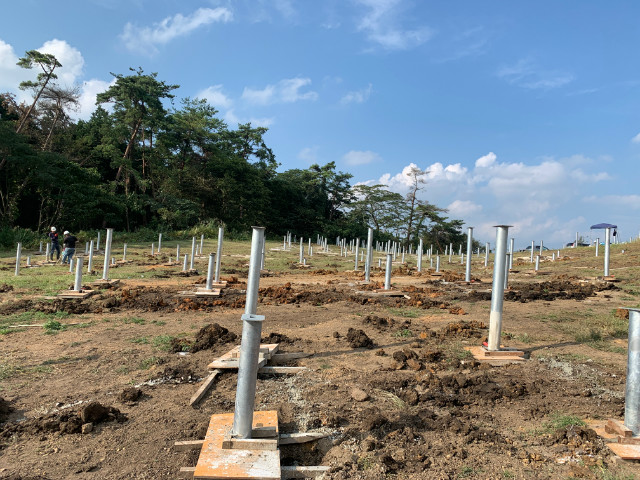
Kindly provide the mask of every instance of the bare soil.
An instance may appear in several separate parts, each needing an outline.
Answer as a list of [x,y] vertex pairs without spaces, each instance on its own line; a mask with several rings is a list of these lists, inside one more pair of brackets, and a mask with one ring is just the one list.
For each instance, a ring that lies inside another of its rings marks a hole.
[[[620,258],[616,266],[631,269],[617,284],[581,275],[577,264],[565,259],[562,272],[535,276],[524,261],[510,277],[510,288],[504,296],[503,344],[526,351],[526,361],[497,368],[476,362],[464,349],[486,340],[491,295],[490,270],[480,271],[472,283],[465,284],[456,270],[437,277],[403,267],[393,270],[393,285],[406,295],[393,298],[375,294],[384,279],[379,271],[366,286],[360,273],[335,268],[314,270],[291,268],[262,277],[258,313],[265,316],[262,341],[279,344],[281,352],[305,352],[313,355],[289,364],[308,367],[305,372],[293,376],[259,375],[255,410],[278,410],[281,432],[323,431],[330,435],[324,440],[281,448],[282,465],[330,465],[326,479],[366,479],[637,478],[640,467],[631,463],[618,464],[602,440],[588,426],[563,423],[567,418],[592,419],[623,418],[627,337],[600,334],[610,322],[624,321],[615,309],[635,302],[637,255]],[[9,285],[0,286],[0,316],[26,312],[69,313],[61,322],[75,325],[50,333],[40,328],[24,328],[0,337],[0,479],[174,479],[182,466],[194,466],[199,452],[175,452],[174,441],[203,439],[210,415],[234,411],[236,373],[222,373],[210,392],[194,409],[188,401],[208,372],[206,365],[240,343],[246,284],[245,259],[226,273],[234,273],[220,298],[192,298],[178,295],[184,286],[175,274],[128,281],[82,300],[45,299]],[[574,332],[584,328],[583,313],[595,330],[581,338]],[[204,283],[201,276],[193,275],[195,284]],[[152,259],[139,267],[155,267]]]

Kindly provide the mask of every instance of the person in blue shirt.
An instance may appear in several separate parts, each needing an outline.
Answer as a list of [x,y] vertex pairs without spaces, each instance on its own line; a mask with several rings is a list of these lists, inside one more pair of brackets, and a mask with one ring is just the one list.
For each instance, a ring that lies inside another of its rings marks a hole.
[[56,231],[56,227],[52,227],[48,235],[50,242],[51,247],[50,250],[50,258],[49,260],[53,261],[54,251],[57,253],[56,260],[57,262],[60,258],[61,250],[59,243],[59,239],[58,234]]

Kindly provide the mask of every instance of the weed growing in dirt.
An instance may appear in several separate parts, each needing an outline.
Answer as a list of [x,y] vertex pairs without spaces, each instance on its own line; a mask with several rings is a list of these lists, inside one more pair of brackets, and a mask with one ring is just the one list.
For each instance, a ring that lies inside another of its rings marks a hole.
[[523,343],[529,344],[533,342],[533,340],[531,336],[527,333],[522,334],[518,335],[514,338],[519,341]]
[[403,329],[396,331],[394,335],[397,337],[404,337],[402,338],[412,337],[413,335],[412,331],[408,329]]
[[140,337],[134,338],[130,340],[132,343],[139,344],[148,344],[150,343],[148,337],[144,336],[146,337]]
[[48,320],[44,325],[43,327],[45,331],[46,334],[53,334],[58,332],[64,329],[64,327],[61,322],[60,322],[56,320]]
[[152,341],[153,346],[157,349],[163,351],[168,351],[170,348],[171,342],[173,338],[172,336],[166,335],[159,335],[161,336],[154,337]]
[[165,321],[155,320],[154,319],[151,323],[158,326],[163,326],[167,323]]
[[544,423],[543,428],[548,432],[559,430],[571,426],[586,426],[586,423],[579,417],[575,415],[570,415],[562,414],[557,412],[552,414],[550,419]]
[[153,366],[158,364],[159,360],[159,358],[155,356],[154,356],[147,358],[142,361],[139,366],[139,369],[143,370],[147,370]]
[[417,318],[422,315],[422,311],[418,309],[414,308],[394,308],[390,307],[386,310],[388,310],[390,314],[396,316],[406,318]]
[[515,474],[512,472],[508,470],[504,470],[502,476],[503,474],[503,478],[515,478]]
[[121,321],[125,324],[136,324],[143,325],[147,322],[142,318],[138,317],[124,317]]
[[364,455],[366,456],[359,457],[357,461],[358,466],[359,470],[367,470],[371,468],[373,464],[372,460],[370,456]]

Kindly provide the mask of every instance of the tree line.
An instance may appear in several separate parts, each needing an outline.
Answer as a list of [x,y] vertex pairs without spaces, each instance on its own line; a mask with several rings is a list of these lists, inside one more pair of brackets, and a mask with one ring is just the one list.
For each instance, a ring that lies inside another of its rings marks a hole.
[[39,71],[35,81],[22,82],[19,87],[32,93],[32,102],[19,103],[11,93],[0,93],[0,229],[22,228],[44,233],[52,224],[76,231],[109,227],[130,232],[143,228],[167,231],[185,229],[204,223],[225,224],[228,231],[247,231],[251,225],[265,226],[270,234],[281,235],[290,230],[304,236],[366,237],[368,226],[375,229],[377,238],[399,240],[416,244],[419,238],[443,251],[445,245],[464,242],[463,221],[447,218],[445,210],[418,198],[428,172],[415,168],[409,174],[413,186],[405,197],[381,185],[351,185],[352,174],[337,171],[335,162],[279,172],[275,154],[263,139],[268,129],[240,123],[234,130],[217,116],[217,110],[202,99],[176,99],[174,93],[177,88],[140,69],[132,69],[126,74],[113,74],[115,82],[97,97],[97,108],[88,120],[73,121],[71,114],[78,104],[79,89],[58,86],[56,71],[62,66],[55,56],[32,50],[18,61],[18,66]]

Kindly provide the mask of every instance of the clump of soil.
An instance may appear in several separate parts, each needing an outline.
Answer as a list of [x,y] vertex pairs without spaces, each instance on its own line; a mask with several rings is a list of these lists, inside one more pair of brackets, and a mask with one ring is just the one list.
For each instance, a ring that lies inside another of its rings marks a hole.
[[120,393],[118,398],[120,402],[125,403],[131,404],[132,403],[136,403],[142,396],[142,392],[139,388],[131,387],[127,387]]
[[5,422],[10,413],[14,410],[9,404],[9,402],[8,402],[1,397],[0,398],[0,423],[1,423]]
[[168,382],[175,383],[190,383],[198,380],[198,378],[190,368],[181,365],[176,367],[166,366],[162,374],[162,379]]
[[371,325],[375,327],[380,330],[390,328],[394,325],[395,321],[391,318],[387,318],[379,317],[375,315],[367,315],[363,320],[363,324],[367,325]]
[[366,348],[371,349],[375,347],[374,343],[366,334],[363,330],[357,330],[349,327],[346,338],[351,348]]
[[274,332],[272,332],[267,336],[262,338],[260,342],[270,344],[276,343],[285,344],[293,344],[294,340],[290,338],[286,335]]
[[440,331],[439,335],[442,337],[452,337],[475,338],[481,338],[484,334],[483,330],[487,328],[483,322],[475,321],[476,320],[468,322],[460,322],[450,323]]
[[122,423],[128,420],[127,415],[120,412],[117,408],[104,406],[98,402],[90,402],[84,406],[76,413],[72,412],[54,413],[20,422],[13,422],[6,425],[0,433],[0,438],[8,439],[17,434],[22,434],[35,435],[41,433],[51,433],[58,432],[62,434],[68,434],[81,433],[83,424],[90,423],[94,424],[114,421]]
[[14,290],[13,286],[12,286],[5,283],[1,285],[0,286],[0,293],[2,293],[9,292]]
[[191,342],[183,338],[173,338],[171,341],[170,350],[174,353],[184,351],[197,352],[201,350],[209,349],[217,344],[224,344],[233,342],[237,339],[237,335],[216,323],[207,325],[200,329],[196,336],[195,341]]

